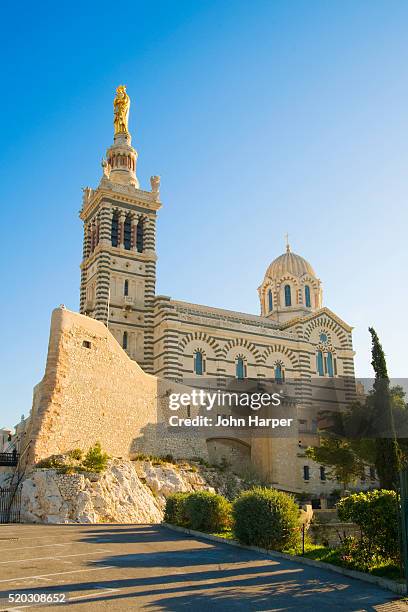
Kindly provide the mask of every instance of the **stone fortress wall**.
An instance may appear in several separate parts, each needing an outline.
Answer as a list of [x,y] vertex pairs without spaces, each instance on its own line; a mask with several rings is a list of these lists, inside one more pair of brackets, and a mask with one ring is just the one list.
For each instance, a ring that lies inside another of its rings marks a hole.
[[166,416],[168,387],[174,389],[179,386],[175,383],[168,383],[144,372],[137,363],[129,358],[103,323],[87,316],[72,312],[64,308],[53,310],[45,374],[41,382],[35,387],[32,412],[26,428],[24,446],[30,445],[28,453],[30,463],[52,455],[66,452],[74,448],[87,449],[97,441],[101,442],[103,448],[112,456],[126,458],[141,450],[153,454],[170,454],[187,458],[195,456],[207,457],[206,441],[193,436],[169,434],[164,424]]

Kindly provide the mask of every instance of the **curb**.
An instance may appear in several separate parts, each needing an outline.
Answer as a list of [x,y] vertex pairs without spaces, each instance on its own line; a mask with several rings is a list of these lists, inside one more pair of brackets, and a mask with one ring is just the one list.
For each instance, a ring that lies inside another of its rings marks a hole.
[[166,523],[162,523],[162,525],[174,531],[176,531],[211,541],[261,553],[272,558],[282,559],[322,569],[326,569],[339,574],[362,581],[374,584],[399,595],[405,595],[407,591],[405,584],[396,582],[392,580],[372,575],[323,562],[318,561],[295,555],[273,551],[254,546],[250,546],[241,544],[236,541],[205,533],[173,525]]

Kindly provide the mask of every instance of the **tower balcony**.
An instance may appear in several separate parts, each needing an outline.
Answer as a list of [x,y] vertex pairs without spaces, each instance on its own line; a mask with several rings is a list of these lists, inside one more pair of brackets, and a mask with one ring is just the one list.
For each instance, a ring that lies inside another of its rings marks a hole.
[[122,307],[123,305],[123,310],[132,310],[134,305],[134,298],[131,296],[123,296],[123,302]]

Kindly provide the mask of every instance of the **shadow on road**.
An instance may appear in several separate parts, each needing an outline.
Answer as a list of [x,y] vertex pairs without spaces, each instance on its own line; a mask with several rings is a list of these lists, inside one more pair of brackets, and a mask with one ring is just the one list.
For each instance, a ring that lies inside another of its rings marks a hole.
[[[77,600],[67,601],[65,605],[77,605],[87,611],[102,602],[107,609],[183,610],[189,608],[195,610],[310,610],[327,611],[340,610],[349,612],[360,610],[372,611],[376,606],[398,598],[375,586],[291,561],[271,559],[266,556],[256,552],[193,538],[160,526],[98,527],[85,530],[81,529],[78,534],[77,542],[100,544],[102,537],[111,542],[140,545],[141,552],[126,554],[114,554],[86,563],[89,568],[101,568],[94,580],[59,584],[56,575],[54,584],[13,590],[19,593],[83,593],[105,589],[119,589],[119,591],[95,596],[89,595]],[[9,591],[1,591],[0,597],[7,597]],[[139,608],[140,600],[144,604]]]

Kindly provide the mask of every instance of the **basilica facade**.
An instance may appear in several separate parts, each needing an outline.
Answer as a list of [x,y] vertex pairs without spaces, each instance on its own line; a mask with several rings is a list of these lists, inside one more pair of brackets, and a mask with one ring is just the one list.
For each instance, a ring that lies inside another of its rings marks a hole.
[[137,176],[137,152],[132,146],[126,118],[115,122],[114,142],[108,149],[102,165],[102,179],[95,189],[85,188],[80,216],[83,222],[84,242],[81,270],[80,312],[105,323],[120,345],[146,372],[168,380],[179,382],[213,380],[220,389],[233,379],[263,381],[274,380],[288,386],[298,408],[298,438],[295,451],[300,456],[299,475],[308,481],[312,472],[324,479],[324,472],[304,457],[304,448],[316,442],[318,413],[334,404],[322,390],[329,386],[336,393],[336,409],[343,409],[355,397],[354,356],[352,341],[352,327],[324,305],[322,284],[311,264],[287,245],[284,253],[275,258],[267,269],[258,290],[260,314],[250,314],[185,302],[156,293],[156,222],[161,205],[159,176],[151,176],[151,190],[141,190]]

